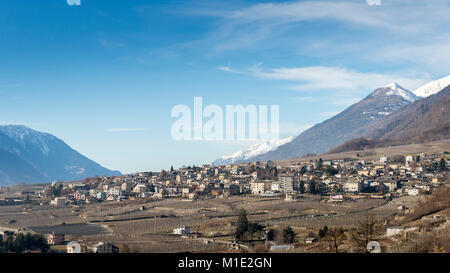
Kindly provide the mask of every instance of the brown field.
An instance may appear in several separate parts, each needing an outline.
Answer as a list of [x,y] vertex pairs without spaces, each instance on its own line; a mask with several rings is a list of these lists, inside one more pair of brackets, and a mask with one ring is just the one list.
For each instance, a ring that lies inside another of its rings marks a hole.
[[[375,216],[377,220],[382,221],[395,214],[397,205],[401,203],[412,207],[421,197],[403,197],[386,204],[386,200],[374,199],[360,199],[356,201],[347,201],[341,204],[334,204],[324,201],[319,196],[305,195],[301,198],[292,202],[274,198],[265,199],[246,196],[236,196],[226,199],[216,199],[192,201],[186,201],[179,199],[169,199],[157,201],[147,200],[138,204],[131,202],[107,202],[83,205],[78,207],[54,208],[48,206],[30,205],[4,206],[0,207],[0,226],[11,228],[31,230],[38,232],[65,231],[67,240],[79,240],[88,243],[99,241],[108,241],[127,248],[132,252],[218,252],[231,251],[230,244],[235,227],[235,222],[240,209],[246,209],[249,221],[271,226],[275,228],[279,226],[291,226],[296,231],[298,239],[306,238],[308,232],[316,231],[325,225],[352,228],[369,213]],[[191,232],[199,232],[198,238],[184,238],[171,234],[173,229],[181,226],[191,227]],[[146,208],[142,211],[138,208],[142,206]],[[14,223],[7,222],[14,219]],[[210,243],[205,243],[206,238]]]
[[[46,205],[28,205],[0,206],[0,229],[7,228],[45,232],[57,231],[63,229],[66,233],[66,239],[83,241],[88,244],[99,241],[111,242],[130,252],[225,252],[234,251],[230,246],[239,212],[242,208],[247,210],[249,222],[256,222],[274,229],[289,226],[295,231],[299,247],[290,251],[297,252],[323,252],[323,244],[306,245],[302,243],[313,231],[315,235],[322,226],[334,227],[342,227],[349,230],[355,227],[370,214],[380,223],[386,225],[394,222],[398,215],[397,206],[402,205],[412,209],[424,196],[406,196],[395,199],[389,202],[385,200],[362,198],[338,204],[326,202],[328,198],[306,194],[293,202],[278,198],[257,198],[246,195],[234,196],[230,198],[187,201],[177,198],[161,200],[140,199],[133,201],[92,203],[80,206],[57,208]],[[305,158],[281,161],[281,164],[288,165],[321,157],[325,159],[357,158],[355,154],[360,153],[358,159],[375,160],[383,155],[388,156],[421,152],[430,153],[450,150],[450,140],[423,144],[415,144],[395,147],[379,148],[368,151],[350,152],[338,154],[329,154]],[[190,227],[192,232],[199,234],[196,238],[184,238],[171,234],[173,229],[182,226]],[[10,195],[20,191],[24,187],[11,187]],[[144,206],[144,210],[139,209]]]
[[[445,140],[441,141],[431,142],[420,144],[413,144],[397,146],[393,146],[380,148],[370,149],[362,151],[352,151],[340,153],[330,154],[323,154],[315,156],[306,156],[301,158],[291,159],[276,161],[276,165],[290,166],[299,162],[305,162],[316,159],[321,158],[324,160],[330,160],[337,159],[350,158],[362,160],[378,160],[382,156],[388,156],[413,154],[422,153],[439,153],[445,151],[450,151],[450,140]],[[358,153],[361,157],[356,157]]]

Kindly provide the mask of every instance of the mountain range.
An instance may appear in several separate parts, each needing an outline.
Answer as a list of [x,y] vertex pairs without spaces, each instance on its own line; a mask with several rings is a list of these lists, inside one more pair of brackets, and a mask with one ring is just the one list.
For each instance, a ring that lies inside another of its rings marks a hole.
[[[358,102],[352,105],[340,113],[306,130],[297,136],[275,141],[265,141],[257,143],[243,150],[216,160],[214,164],[219,165],[257,161],[278,160],[300,157],[310,153],[318,154],[330,151],[340,151],[357,148],[364,148],[378,145],[402,143],[415,143],[449,138],[450,132],[450,76],[428,83],[412,92],[395,83],[380,87]],[[81,180],[87,177],[98,176],[109,176],[122,175],[117,171],[113,171],[103,167],[73,149],[60,139],[50,134],[36,131],[30,128],[19,125],[5,125],[0,127],[0,186],[8,185],[16,183],[28,183]]]
[[450,135],[450,85],[441,91],[410,104],[382,120],[371,125],[370,128],[360,128],[364,133],[361,138],[353,139],[330,150],[329,153],[335,153],[356,150],[394,145],[417,143],[421,143],[448,139]]
[[[260,153],[254,156],[237,161],[242,163],[256,161],[278,160],[301,157],[307,154],[318,154],[326,152],[333,148],[343,144],[351,140],[364,136],[377,136],[380,138],[386,139],[400,132],[402,128],[402,124],[409,124],[413,127],[412,119],[422,119],[430,125],[436,123],[436,119],[442,122],[449,122],[449,117],[448,108],[443,107],[448,110],[438,118],[422,117],[425,113],[425,108],[430,106],[427,102],[433,99],[427,100],[423,99],[439,92],[450,84],[450,75],[441,79],[430,82],[420,87],[413,92],[402,87],[398,84],[394,83],[378,88],[364,98],[333,117],[306,130],[289,142],[278,146],[265,153]],[[414,108],[422,102],[424,102],[421,112],[414,110],[401,111],[404,114],[393,115],[405,108],[410,104],[414,104]],[[416,134],[419,132],[410,128],[402,134]],[[441,96],[436,96],[435,100],[439,101]],[[250,154],[251,150],[246,152]]]
[[90,176],[121,175],[119,171],[112,171],[103,167],[74,150],[63,141],[51,134],[39,132],[24,126],[18,125],[5,125],[0,127],[0,185],[9,185],[15,183],[25,183],[48,182],[59,180],[64,181],[79,180]]
[[260,142],[256,143],[245,149],[224,157],[218,159],[213,162],[214,165],[221,165],[232,164],[238,162],[240,162],[271,151],[282,145],[288,143],[293,140],[293,137],[289,137],[284,139],[278,140],[267,140]]

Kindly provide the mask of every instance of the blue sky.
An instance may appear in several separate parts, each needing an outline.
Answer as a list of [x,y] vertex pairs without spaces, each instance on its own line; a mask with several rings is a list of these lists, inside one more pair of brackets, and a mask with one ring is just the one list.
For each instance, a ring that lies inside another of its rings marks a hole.
[[148,1],[138,0],[116,1],[82,0],[80,5],[68,5],[66,0],[33,1],[17,0],[3,3],[0,12],[0,124],[23,124],[58,136],[75,149],[106,167],[124,172],[165,169],[176,166],[206,163],[247,146],[248,142],[173,141],[169,131],[174,120],[169,114],[175,104],[193,105],[193,96],[202,96],[204,104],[253,104],[280,105],[280,137],[294,135],[342,110],[379,87],[394,81],[412,90],[429,81],[448,75],[450,70],[450,12],[449,1],[360,0],[348,1]]

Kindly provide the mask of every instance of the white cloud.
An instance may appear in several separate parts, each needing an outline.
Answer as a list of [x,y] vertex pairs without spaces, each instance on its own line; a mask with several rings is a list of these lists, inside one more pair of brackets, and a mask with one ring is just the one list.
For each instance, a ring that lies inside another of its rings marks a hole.
[[228,66],[219,66],[216,68],[222,71],[232,73],[241,74],[243,73],[237,70],[233,69],[232,69]]
[[381,4],[381,0],[366,0],[367,4],[370,6],[380,6]]
[[229,73],[245,75],[249,74],[248,71],[239,69],[235,69],[228,66],[217,66],[219,67],[215,67],[219,70]]
[[340,67],[315,66],[287,68],[274,68],[266,70],[262,70],[260,66],[255,66],[252,70],[254,76],[267,79],[279,80],[297,82],[301,83],[288,86],[288,88],[297,91],[333,90],[343,93],[360,92],[365,90],[370,91],[395,81],[407,89],[413,90],[418,87],[429,81],[429,78],[422,76],[419,77],[411,75],[393,74],[385,74],[369,72],[361,72]]
[[230,67],[226,66],[218,66],[217,69],[227,72],[231,72],[231,71]]
[[420,44],[414,44],[406,42],[388,46],[378,49],[374,54],[374,58],[385,60],[391,63],[400,63],[404,62],[426,68],[429,72],[438,71],[446,72],[450,71],[450,56],[449,52],[450,46],[450,35],[437,35],[433,40],[427,40]]
[[220,19],[219,27],[215,30],[209,38],[209,42],[215,42],[215,50],[233,50],[250,47],[263,40],[277,37],[302,22],[324,20],[334,20],[348,24],[352,27],[362,28],[367,27],[377,29],[388,30],[394,39],[401,36],[409,35],[413,37],[419,33],[429,35],[446,26],[450,21],[448,0],[413,1],[393,0],[374,10],[373,5],[381,6],[381,0],[359,1],[300,1],[284,3],[269,3],[257,4],[242,8],[228,9],[221,7],[216,9],[212,8],[208,9],[202,8],[186,11],[194,15],[216,17]]
[[79,6],[81,5],[81,0],[66,0],[67,4],[70,6],[76,5]]
[[[195,48],[205,45],[217,52],[230,50],[253,49],[261,50],[279,48],[285,50],[291,48],[296,54],[318,58],[355,61],[357,59],[378,65],[388,62],[402,65],[403,69],[415,69],[419,71],[428,71],[433,74],[447,73],[449,65],[448,42],[440,42],[450,26],[450,7],[447,0],[408,1],[402,0],[383,1],[379,0],[337,1],[318,1],[293,1],[231,6],[198,5],[192,9],[185,9],[181,11],[196,16],[207,16],[217,18],[217,28],[202,40],[192,42],[189,46]],[[340,27],[338,32],[327,37],[322,36],[318,38],[309,34],[298,36],[304,22],[320,22],[332,20],[345,25],[345,31]],[[349,33],[356,30],[369,34],[356,37],[345,37],[343,33]]]
[[332,117],[338,114],[340,112],[321,112],[320,115],[324,117]]
[[151,129],[147,128],[113,128],[106,130],[109,132],[137,132],[148,131]]
[[308,124],[300,124],[289,122],[280,122],[280,137],[283,138],[283,136],[294,136],[298,135],[302,132],[312,127],[314,125]]
[[330,104],[340,106],[344,106],[346,107],[358,102],[359,101],[362,99],[359,97],[343,97],[341,98],[334,98],[331,102]]
[[0,125],[23,125],[29,127],[34,127],[34,128],[41,125],[42,124],[32,122],[22,121],[18,121],[4,120],[0,120]]
[[101,39],[100,37],[99,42],[103,47],[108,47],[113,48],[122,47],[125,45],[122,43],[113,41],[108,39],[102,38]]
[[145,59],[141,57],[137,56],[122,56],[117,58],[118,61],[133,62],[143,64],[147,63]]

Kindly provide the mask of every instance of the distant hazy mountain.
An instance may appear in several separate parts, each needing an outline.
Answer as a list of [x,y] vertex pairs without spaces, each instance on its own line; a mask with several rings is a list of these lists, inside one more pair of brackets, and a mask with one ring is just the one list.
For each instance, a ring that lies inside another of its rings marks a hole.
[[292,141],[294,137],[290,137],[283,139],[279,140],[265,141],[257,143],[252,145],[248,148],[244,150],[239,151],[230,155],[222,157],[223,158],[218,159],[213,162],[215,166],[230,164],[244,161],[273,150],[280,146]]
[[54,136],[49,134],[36,131],[24,126],[10,125],[5,126],[0,126],[0,185],[15,183],[23,183],[46,182],[57,180],[78,180],[89,176],[120,175],[120,172],[108,170],[74,150],[61,140]]
[[416,95],[396,83],[393,83],[377,89],[360,101],[333,117],[303,132],[290,142],[264,154],[253,157],[246,161],[254,161],[277,160],[300,157],[312,153],[318,154],[323,153],[336,146],[349,140],[360,136],[366,133],[360,128],[367,128],[366,126],[383,119],[387,116],[405,106],[416,100]]
[[450,85],[450,75],[449,75],[445,77],[434,81],[432,81],[420,87],[414,91],[415,96],[426,97],[435,94],[439,92],[445,88]]
[[392,145],[419,143],[448,139],[450,138],[450,85],[441,91],[435,94],[426,97],[408,105],[384,119],[372,124],[367,128],[362,129],[365,133],[362,138],[354,139],[338,146],[329,151],[329,153],[335,153],[354,150],[361,150],[367,148],[382,147]]

